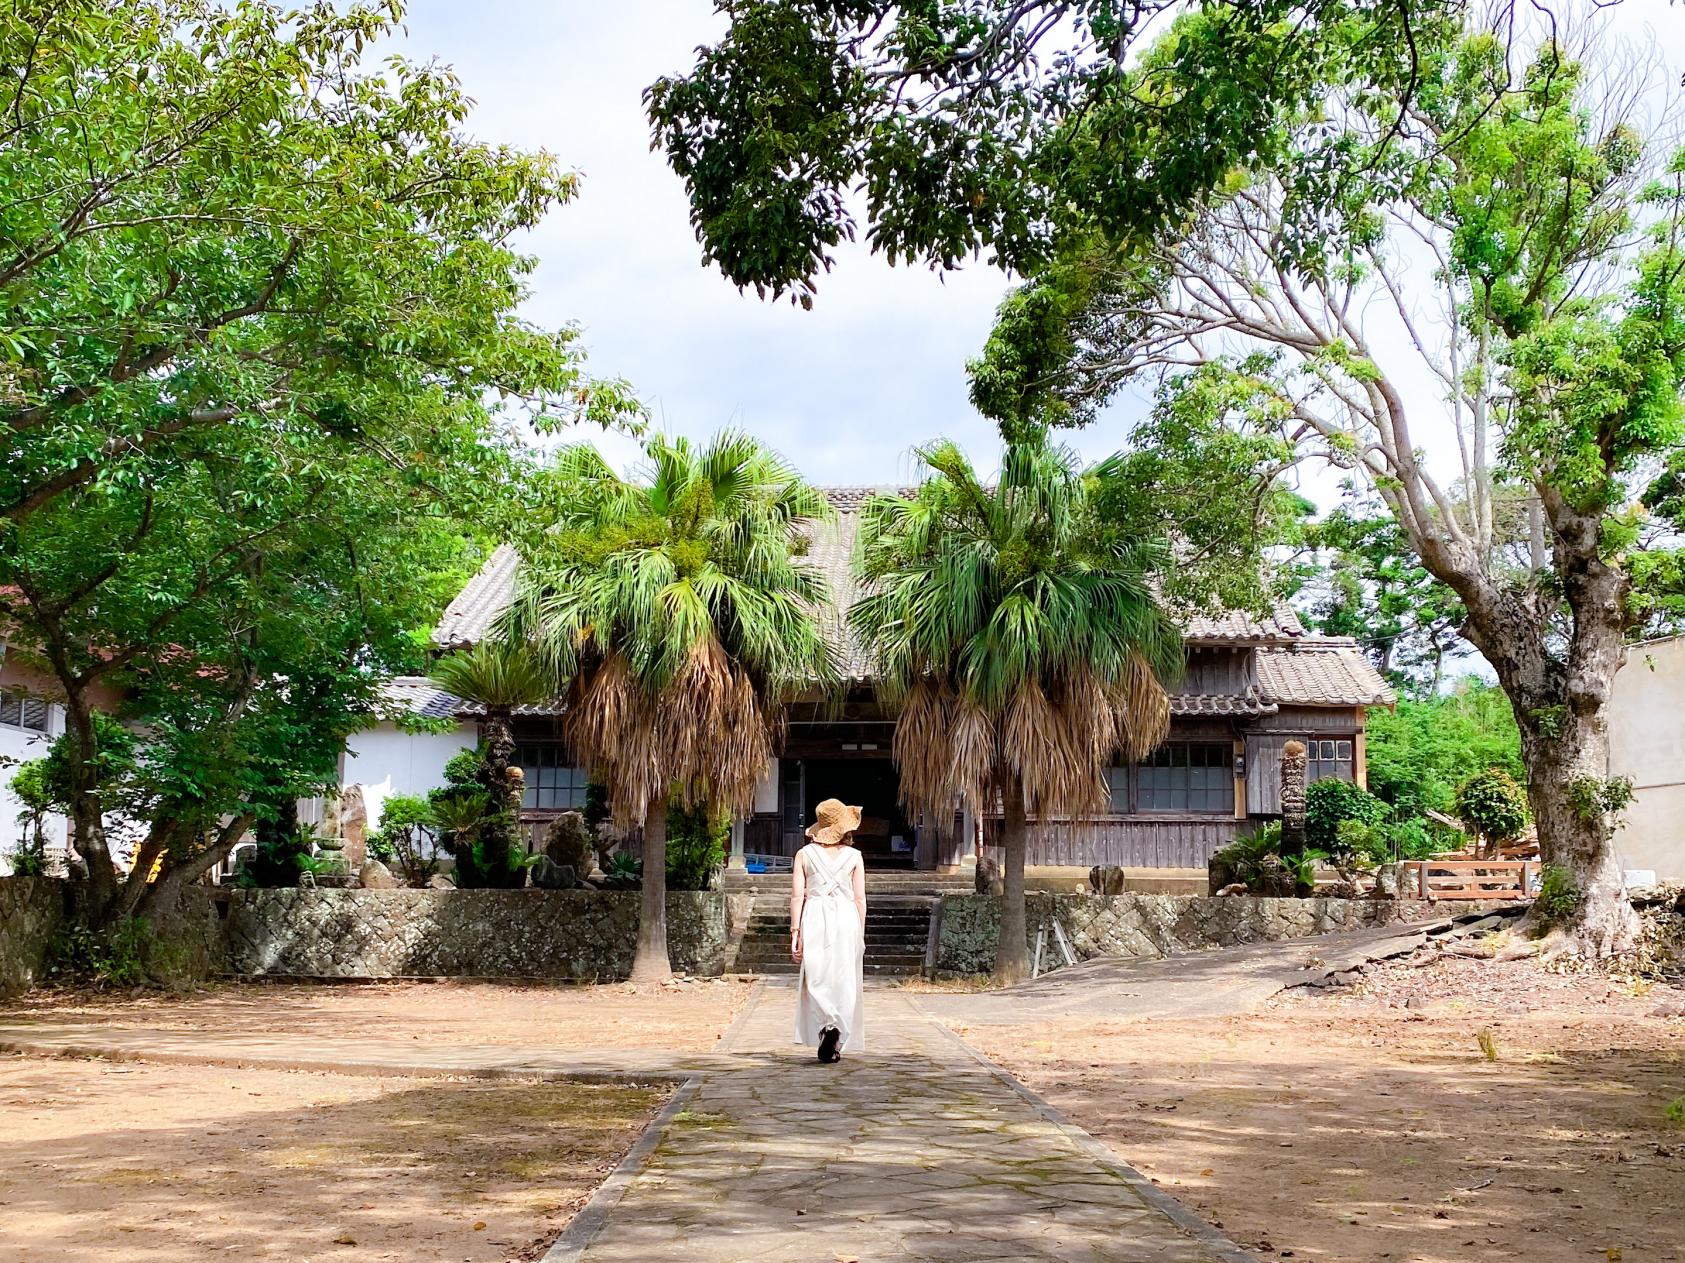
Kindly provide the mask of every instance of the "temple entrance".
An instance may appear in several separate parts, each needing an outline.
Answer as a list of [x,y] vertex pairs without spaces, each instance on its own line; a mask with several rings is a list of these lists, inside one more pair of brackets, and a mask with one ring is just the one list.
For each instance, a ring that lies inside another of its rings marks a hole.
[[803,819],[810,822],[818,803],[831,797],[862,808],[862,821],[854,840],[868,868],[914,868],[916,855],[916,831],[904,815],[897,800],[899,789],[898,776],[890,758],[803,759]]

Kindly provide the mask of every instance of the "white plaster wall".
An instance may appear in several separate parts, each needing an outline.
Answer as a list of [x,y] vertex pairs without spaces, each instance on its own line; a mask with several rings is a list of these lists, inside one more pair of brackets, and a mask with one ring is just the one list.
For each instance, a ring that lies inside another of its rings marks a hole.
[[[51,734],[44,734],[0,724],[0,876],[12,873],[11,857],[24,832],[17,818],[22,806],[12,791],[10,783],[19,763],[38,758],[45,754],[52,737],[63,730],[62,710],[55,704],[51,709],[49,723]],[[55,847],[62,848],[68,837],[68,820],[62,816],[49,814],[44,823],[49,855]]]
[[1631,777],[1637,794],[1614,841],[1626,870],[1653,870],[1663,882],[1685,882],[1685,636],[1637,644],[1628,650],[1625,663],[1616,676],[1610,704],[1610,775]]
[[341,785],[362,784],[370,832],[378,826],[384,800],[394,793],[422,794],[444,783],[444,767],[450,758],[477,743],[476,726],[467,723],[448,733],[406,733],[387,721],[353,736],[348,744]]

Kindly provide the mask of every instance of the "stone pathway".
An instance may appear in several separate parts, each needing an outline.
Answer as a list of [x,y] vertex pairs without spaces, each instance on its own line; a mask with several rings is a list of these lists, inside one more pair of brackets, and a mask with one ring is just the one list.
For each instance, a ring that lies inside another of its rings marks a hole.
[[590,1216],[595,1235],[566,1234],[546,1263],[637,1263],[682,1257],[688,1263],[878,1263],[889,1259],[957,1263],[988,1260],[1064,1263],[1227,1263],[1246,1257],[1086,1136],[987,1065],[897,989],[872,989],[867,1006],[869,1052],[826,1067],[789,1041],[793,995],[788,985],[761,989],[727,1040],[737,1073],[705,1075],[687,1095],[643,1164],[618,1189],[618,1199]]

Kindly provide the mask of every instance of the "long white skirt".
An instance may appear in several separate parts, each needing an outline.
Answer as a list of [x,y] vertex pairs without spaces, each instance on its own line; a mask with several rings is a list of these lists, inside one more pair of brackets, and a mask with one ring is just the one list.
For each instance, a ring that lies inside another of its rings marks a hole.
[[795,1028],[796,1043],[817,1048],[823,1028],[834,1025],[841,1034],[840,1048],[853,1053],[864,1049],[863,992],[863,934],[857,908],[851,896],[808,897],[801,912],[802,958]]

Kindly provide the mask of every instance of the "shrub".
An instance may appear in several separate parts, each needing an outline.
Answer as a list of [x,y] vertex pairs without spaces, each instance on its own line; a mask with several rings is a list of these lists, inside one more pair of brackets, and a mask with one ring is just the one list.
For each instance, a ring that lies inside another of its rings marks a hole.
[[1570,871],[1561,866],[1548,864],[1542,868],[1540,889],[1534,900],[1533,909],[1535,919],[1545,927],[1568,920],[1577,910],[1582,897]]
[[140,985],[147,981],[146,958],[155,941],[150,924],[142,918],[130,918],[119,922],[108,930],[98,930],[80,923],[66,924],[57,931],[47,944],[46,971],[50,977],[86,985],[124,987]]
[[1456,813],[1466,826],[1489,846],[1514,840],[1525,829],[1528,819],[1525,794],[1514,778],[1502,768],[1493,767],[1464,781],[1457,794]]
[[1306,845],[1331,853],[1341,849],[1339,827],[1342,822],[1354,822],[1374,828],[1383,824],[1388,813],[1387,805],[1353,782],[1331,777],[1316,781],[1306,790]]
[[434,843],[434,831],[437,821],[431,802],[419,795],[393,794],[382,805],[379,830],[368,839],[370,854],[395,864],[407,885],[424,888],[439,868],[440,858]]
[[669,890],[707,890],[714,875],[724,862],[729,833],[729,822],[724,815],[716,814],[705,807],[688,809],[675,804],[669,810],[667,853],[667,881]]

